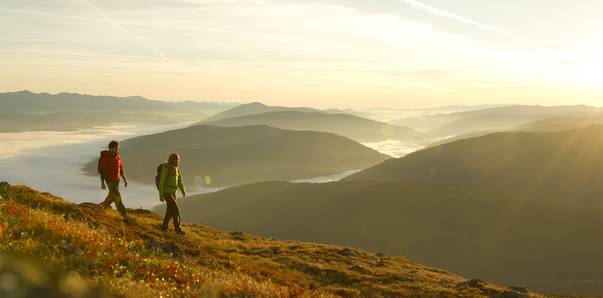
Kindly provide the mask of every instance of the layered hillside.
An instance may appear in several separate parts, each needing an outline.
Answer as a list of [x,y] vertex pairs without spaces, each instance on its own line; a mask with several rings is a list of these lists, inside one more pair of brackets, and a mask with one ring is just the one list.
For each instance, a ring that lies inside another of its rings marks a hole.
[[186,220],[226,229],[236,229],[271,237],[356,246],[371,250],[404,255],[420,262],[469,276],[479,276],[504,284],[522,284],[540,292],[591,295],[603,295],[603,284],[599,279],[603,274],[603,240],[598,236],[598,229],[603,223],[603,188],[603,126],[553,133],[500,133],[455,142],[420,151],[399,159],[391,159],[336,183],[320,184],[294,184],[283,182],[265,182],[224,190],[216,193],[188,198],[181,202]]
[[[170,153],[177,152],[181,155],[181,171],[187,184],[221,187],[268,180],[290,180],[317,177],[341,173],[346,171],[362,169],[380,163],[389,157],[344,137],[322,132],[284,130],[265,126],[230,127],[194,126],[135,138],[123,141],[120,149],[128,177],[145,183],[154,183],[157,165],[166,160]],[[89,173],[96,174],[96,161],[92,161],[87,167]]]
[[252,125],[266,125],[283,129],[319,131],[332,133],[347,137],[358,141],[367,142],[381,141],[390,139],[399,140],[417,140],[424,136],[414,130],[409,128],[392,125],[347,114],[332,114],[320,112],[311,112],[289,111],[279,111],[235,117],[206,123],[210,125],[229,127],[238,127]]
[[[105,211],[92,204],[75,205],[46,193],[41,193],[23,186],[12,186],[0,182],[0,254],[21,255],[24,260],[38,260],[67,274],[49,276],[35,267],[23,262],[2,262],[0,271],[10,270],[10,283],[5,274],[0,293],[11,295],[48,288],[45,293],[69,297],[110,297],[117,295],[130,297],[383,297],[543,297],[535,294],[526,294],[523,288],[503,288],[478,280],[468,280],[444,271],[427,267],[397,256],[388,256],[337,246],[268,239],[237,232],[225,232],[196,225],[184,224],[185,236],[162,232],[158,228],[161,218],[157,215],[144,210],[129,210],[129,220],[121,220],[116,211]],[[101,286],[111,293],[92,291],[94,285]],[[5,292],[7,286],[13,290]]]
[[497,133],[475,138],[471,138],[434,147],[414,153],[400,159],[390,160],[345,179],[349,181],[409,182],[432,183],[457,187],[515,193],[526,192],[532,194],[563,194],[571,197],[594,198],[603,193],[603,189],[599,187],[603,181],[603,126],[591,126],[586,128],[557,132],[515,132]]

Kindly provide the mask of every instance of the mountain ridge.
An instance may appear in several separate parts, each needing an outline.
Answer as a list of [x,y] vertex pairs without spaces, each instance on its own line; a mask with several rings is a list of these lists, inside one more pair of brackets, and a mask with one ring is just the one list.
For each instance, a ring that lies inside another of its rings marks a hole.
[[284,129],[320,131],[332,133],[347,137],[359,141],[373,142],[391,139],[402,140],[414,140],[426,137],[413,129],[405,127],[400,127],[348,114],[334,114],[319,112],[307,112],[286,110],[284,111],[277,111],[233,117],[211,122],[207,122],[208,125],[232,127],[236,126],[259,125],[266,125]]

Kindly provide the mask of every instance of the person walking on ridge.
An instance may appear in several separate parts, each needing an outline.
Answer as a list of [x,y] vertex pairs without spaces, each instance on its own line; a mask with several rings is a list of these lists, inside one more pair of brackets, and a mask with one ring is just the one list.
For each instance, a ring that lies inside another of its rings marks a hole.
[[185,234],[180,227],[180,216],[179,207],[176,200],[176,193],[179,188],[184,198],[186,195],[185,187],[179,168],[179,164],[180,158],[178,154],[172,153],[169,157],[167,162],[162,163],[159,167],[158,172],[158,177],[157,186],[159,191],[160,201],[164,202],[165,201],[167,205],[165,216],[161,228],[164,232],[168,230],[169,221],[172,220],[176,233]]
[[108,188],[109,190],[108,194],[104,201],[100,203],[100,206],[107,209],[111,209],[111,204],[115,203],[117,209],[123,217],[126,217],[126,209],[122,201],[122,198],[119,189],[120,178],[123,178],[124,186],[128,186],[127,178],[125,175],[119,152],[119,142],[115,141],[111,141],[108,146],[108,150],[104,150],[100,153],[100,157],[98,163],[98,173],[100,174],[101,182],[101,187],[103,190]]

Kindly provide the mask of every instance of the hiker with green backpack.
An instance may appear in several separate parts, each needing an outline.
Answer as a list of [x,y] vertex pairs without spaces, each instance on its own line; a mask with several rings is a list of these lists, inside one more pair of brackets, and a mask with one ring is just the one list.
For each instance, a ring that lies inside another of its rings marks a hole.
[[157,169],[156,183],[159,193],[160,201],[164,202],[165,201],[167,205],[166,212],[161,228],[164,232],[168,230],[169,221],[172,220],[176,233],[185,234],[180,227],[180,216],[179,207],[176,200],[176,193],[179,188],[184,198],[186,195],[185,187],[183,181],[179,168],[179,164],[180,158],[178,154],[172,153],[169,157],[168,161],[159,165]]

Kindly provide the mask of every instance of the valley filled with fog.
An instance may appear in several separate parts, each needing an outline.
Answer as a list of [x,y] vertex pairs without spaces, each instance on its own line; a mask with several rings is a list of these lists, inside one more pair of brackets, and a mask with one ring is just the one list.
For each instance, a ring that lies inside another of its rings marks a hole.
[[[100,203],[106,196],[106,191],[100,189],[100,178],[85,174],[83,170],[85,164],[98,157],[100,151],[104,149],[109,141],[115,139],[120,141],[138,136],[162,132],[189,126],[191,121],[168,125],[125,124],[74,131],[32,131],[16,133],[0,133],[0,166],[2,170],[0,180],[15,184],[26,184],[77,203],[88,202]],[[125,205],[130,208],[149,208],[159,203],[156,189],[152,180],[147,184],[129,180],[128,188],[120,187]],[[393,157],[400,157],[419,149],[422,145],[394,140],[386,140],[381,142],[363,143],[363,145]],[[356,169],[332,175],[291,180],[300,183],[319,183],[337,181],[362,170]],[[213,192],[221,189],[202,185],[199,181],[187,181],[189,195]],[[127,160],[124,160],[127,176]],[[156,160],[158,165],[162,160]]]
[[[38,132],[8,133],[0,133],[0,141],[3,145],[0,149],[0,156],[1,180],[14,184],[26,184],[62,197],[77,203],[86,202],[101,202],[107,194],[100,187],[100,181],[98,177],[85,175],[82,169],[85,163],[91,159],[98,158],[100,151],[105,149],[108,142],[113,139],[121,140],[129,137],[183,127],[190,123],[162,126],[149,126],[119,125],[69,132],[42,131]],[[157,193],[152,181],[147,185],[130,181],[128,188],[121,187],[125,205],[131,208],[148,207],[157,203]],[[211,189],[201,189],[196,192],[211,191]]]

